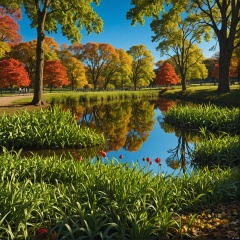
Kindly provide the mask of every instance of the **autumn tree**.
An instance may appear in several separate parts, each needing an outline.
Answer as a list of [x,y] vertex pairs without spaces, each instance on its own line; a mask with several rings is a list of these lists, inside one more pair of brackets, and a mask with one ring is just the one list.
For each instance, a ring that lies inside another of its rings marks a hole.
[[154,0],[150,1],[132,0],[131,2],[134,6],[127,14],[127,18],[132,20],[133,25],[139,22],[143,25],[145,17],[153,17],[153,22],[155,22],[162,18],[164,14],[168,24],[166,25],[171,29],[175,21],[174,16],[178,16],[179,19],[187,15],[189,21],[198,25],[198,29],[202,29],[206,33],[205,38],[208,41],[211,33],[215,36],[218,41],[220,53],[219,64],[219,77],[218,92],[230,92],[229,81],[229,70],[232,53],[234,49],[240,46],[240,1],[236,0],[208,0],[204,1],[200,0],[194,0],[182,1],[180,0],[172,1],[170,6],[169,1],[162,1]]
[[7,54],[10,58],[13,58],[18,60],[23,63],[24,63],[26,71],[28,72],[28,75],[32,82],[34,81],[36,64],[35,66],[36,60],[36,43],[35,41],[32,41],[28,42],[22,42],[11,47],[11,51]]
[[214,69],[213,67],[212,75],[214,78],[219,80],[219,64],[217,64],[219,63],[215,64]]
[[83,88],[88,82],[85,73],[85,68],[83,64],[78,59],[74,57],[70,57],[69,59],[62,62],[65,67],[66,67],[68,78],[70,81],[72,90],[76,89],[77,88]]
[[179,78],[176,74],[173,66],[170,64],[166,62],[164,62],[162,66],[159,69],[156,79],[156,84],[159,85],[175,85],[179,82]]
[[86,74],[89,82],[93,84],[94,90],[97,88],[99,79],[101,77],[103,77],[103,73],[114,66],[114,63],[118,60],[116,60],[118,56],[116,51],[114,47],[109,44],[101,43],[94,43],[88,42],[90,43],[84,44],[86,45],[74,43],[70,48],[76,58],[77,58],[85,65],[86,69]]
[[16,21],[21,17],[20,13],[16,12],[18,11],[13,11],[9,9],[6,9],[1,6],[0,7],[0,42],[6,42],[10,44],[10,45],[19,43],[22,39],[21,35],[19,33],[19,26]]
[[148,86],[155,76],[155,74],[153,70],[154,64],[154,59],[150,51],[146,49],[146,46],[142,45],[135,45],[137,46],[132,46],[127,52],[132,58],[133,59],[132,66],[132,80],[135,90],[139,87],[144,86]]
[[[22,42],[11,47],[11,51],[7,54],[10,58],[13,58],[18,60],[24,63],[25,67],[32,82],[34,82],[36,65],[36,45],[37,41],[33,39],[33,41],[26,42]],[[47,37],[45,37],[44,47],[44,56],[45,60],[58,60],[58,57],[56,52],[58,49],[58,45],[53,38]]]
[[29,86],[30,82],[30,80],[26,71],[24,67],[23,63],[19,62],[19,61],[12,58],[9,59],[0,61],[0,85],[3,87],[10,87],[12,92],[13,87],[16,86],[20,87],[25,86],[23,87]]
[[6,55],[6,53],[10,52],[10,45],[8,43],[0,41],[0,59],[4,58]]
[[216,63],[218,63],[218,60],[214,58],[211,57],[211,58],[204,59],[203,62],[203,63],[206,67],[208,71],[208,75],[207,78],[210,79],[212,78],[212,72]]
[[132,61],[132,57],[126,52],[122,49],[116,49],[116,51],[117,55],[114,57],[114,61],[103,71],[104,81],[104,88],[106,89],[108,84],[111,83],[116,86],[120,84],[122,88],[124,84],[130,84],[131,80],[132,66],[131,67]]
[[43,79],[44,57],[44,46],[45,32],[52,33],[56,32],[59,26],[61,26],[62,33],[69,39],[75,41],[80,41],[81,36],[80,31],[84,26],[89,35],[93,31],[100,33],[102,30],[103,23],[101,18],[98,17],[93,8],[92,2],[94,2],[97,6],[100,2],[100,0],[82,0],[71,2],[73,1],[61,0],[48,0],[44,1],[38,0],[33,1],[23,0],[9,1],[11,0],[2,0],[2,6],[6,7],[10,7],[17,8],[24,7],[27,15],[31,21],[31,26],[37,29],[36,63],[35,83],[34,90],[34,94],[33,99],[31,103],[35,105],[40,105],[45,104],[43,97]]
[[124,86],[128,86],[131,85],[132,67],[132,62],[133,60],[131,56],[126,52],[122,49],[117,49],[118,54],[119,58],[118,67],[115,75],[114,76],[114,83],[116,87],[120,86],[123,90]]
[[49,86],[50,90],[51,93],[54,86],[55,87],[68,86],[70,83],[67,75],[66,68],[62,65],[60,61],[56,60],[48,60],[45,62],[44,71],[44,77],[43,81],[45,86]]

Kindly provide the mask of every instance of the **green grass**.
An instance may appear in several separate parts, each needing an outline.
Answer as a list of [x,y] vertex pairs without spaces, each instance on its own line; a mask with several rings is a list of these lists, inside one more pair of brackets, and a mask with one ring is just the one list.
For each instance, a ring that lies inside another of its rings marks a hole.
[[230,166],[240,166],[240,140],[239,136],[240,132],[240,112],[239,108],[234,108],[218,107],[214,105],[206,104],[194,106],[178,106],[170,109],[164,113],[164,120],[165,124],[169,124],[176,127],[190,130],[192,129],[197,130],[202,133],[200,140],[196,142],[195,148],[193,152],[191,163],[196,167],[208,166],[219,166],[223,167]]
[[19,153],[5,151],[0,157],[0,170],[1,174],[0,189],[0,239],[32,239],[36,234],[37,229],[45,228],[55,235],[57,239],[160,239],[171,235],[173,229],[180,230],[175,217],[184,211],[193,210],[220,203],[234,201],[240,198],[240,189],[239,168],[222,170],[218,168],[211,171],[206,168],[198,172],[194,172],[189,176],[185,174],[177,177],[170,175],[148,173],[137,165],[130,166],[120,164],[115,160],[101,159],[94,163],[84,159],[80,162],[70,156],[66,158],[56,156],[45,158],[34,155],[30,158],[21,158]]
[[189,86],[186,91],[182,92],[180,88],[175,88],[169,89],[162,94],[163,97],[174,99],[180,99],[189,101],[202,102],[206,102],[224,104],[230,106],[240,106],[240,89],[239,85],[232,85],[230,86],[231,92],[229,93],[222,93],[222,94],[217,92],[217,86],[212,86],[208,85],[206,86],[202,86],[196,85],[198,86]]
[[25,111],[11,115],[5,114],[0,118],[0,146],[17,149],[23,148],[28,149],[32,149],[36,148],[40,149],[55,148],[77,148],[88,147],[105,144],[105,140],[103,134],[98,134],[88,128],[82,127],[76,123],[76,121],[69,110],[63,111],[60,107],[54,106],[56,107],[29,112],[25,110]]
[[240,109],[235,107],[235,108],[220,107],[210,104],[200,104],[196,106],[182,105],[176,106],[168,110],[164,115],[164,121],[169,124],[176,125],[183,128],[189,128],[196,129],[205,128],[209,131],[214,132],[219,132],[240,133]]

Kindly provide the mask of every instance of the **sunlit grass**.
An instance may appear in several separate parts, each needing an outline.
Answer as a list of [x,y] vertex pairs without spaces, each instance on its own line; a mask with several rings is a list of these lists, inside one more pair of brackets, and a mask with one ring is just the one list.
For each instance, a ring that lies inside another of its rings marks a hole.
[[170,229],[180,229],[174,218],[175,214],[180,214],[184,211],[197,209],[226,201],[239,199],[240,190],[239,169],[230,169],[222,170],[218,168],[212,171],[205,169],[194,172],[190,175],[185,174],[181,176],[175,177],[161,173],[158,175],[147,173],[138,165],[129,166],[125,164],[121,165],[117,160],[100,159],[94,163],[86,159],[79,162],[71,156],[65,158],[56,156],[45,158],[35,155],[30,158],[21,158],[19,153],[5,151],[0,157],[0,169],[1,173],[0,190],[0,238],[7,239],[30,239],[36,235],[36,230],[42,227],[48,229],[51,235],[54,231],[57,239],[155,239],[165,237],[170,234]]
[[25,111],[11,115],[5,114],[0,118],[0,146],[3,146],[7,148],[13,148],[17,149],[24,148],[31,148],[29,149],[37,148],[41,149],[48,148],[59,148],[95,146],[101,144],[105,144],[105,140],[103,134],[98,134],[88,128],[79,126],[69,110],[64,111],[59,107],[55,106],[55,107],[31,112]]

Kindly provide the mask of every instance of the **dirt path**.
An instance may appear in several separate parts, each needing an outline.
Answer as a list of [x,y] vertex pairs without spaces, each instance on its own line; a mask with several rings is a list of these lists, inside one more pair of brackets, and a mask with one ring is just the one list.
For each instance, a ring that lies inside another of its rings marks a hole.
[[8,96],[0,96],[0,107],[7,106],[12,106],[14,101],[20,99],[32,96],[32,94],[22,95],[14,94],[16,95]]

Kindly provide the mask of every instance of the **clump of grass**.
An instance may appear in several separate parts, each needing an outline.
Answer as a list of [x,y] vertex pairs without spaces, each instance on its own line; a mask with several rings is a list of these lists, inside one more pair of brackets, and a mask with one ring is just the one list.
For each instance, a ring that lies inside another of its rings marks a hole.
[[218,168],[211,171],[206,168],[197,172],[193,172],[190,176],[186,174],[176,177],[169,175],[147,173],[136,164],[132,166],[122,165],[116,160],[100,159],[93,163],[86,159],[78,162],[72,156],[44,158],[34,154],[31,158],[20,158],[20,152],[10,152],[4,149],[4,153],[0,157],[0,170],[1,174],[0,189],[0,238],[7,239],[30,239],[34,237],[38,228],[47,228],[50,234],[54,233],[57,239],[104,239],[153,239],[167,237],[170,233],[170,229],[179,228],[173,217],[185,210],[194,210],[200,207],[226,201],[239,199],[240,195],[239,169],[228,169],[222,170]]
[[224,132],[239,133],[240,131],[240,115],[239,108],[231,108],[231,109],[224,107],[218,107],[214,105],[207,104],[202,104],[194,107],[192,106],[180,106],[174,107],[168,110],[165,114],[164,118],[165,122],[171,124],[186,128],[193,128],[197,129],[201,128],[205,128],[209,131],[214,132],[220,131]]
[[0,146],[3,146],[7,148],[14,148],[18,149],[23,148],[58,148],[79,147],[94,146],[106,143],[103,134],[98,134],[88,128],[83,128],[76,123],[76,121],[69,110],[63,111],[60,107],[54,106],[53,108],[43,109],[36,111],[29,112],[25,111],[10,115],[4,114],[0,119]]
[[199,167],[203,167],[209,164],[212,166],[220,165],[222,167],[231,166],[231,167],[240,165],[240,139],[238,135],[230,136],[232,135],[222,133],[222,134],[217,136],[213,134],[206,133],[205,130],[202,130],[203,135],[205,136],[201,142],[197,142],[194,150],[193,157],[193,162]]

